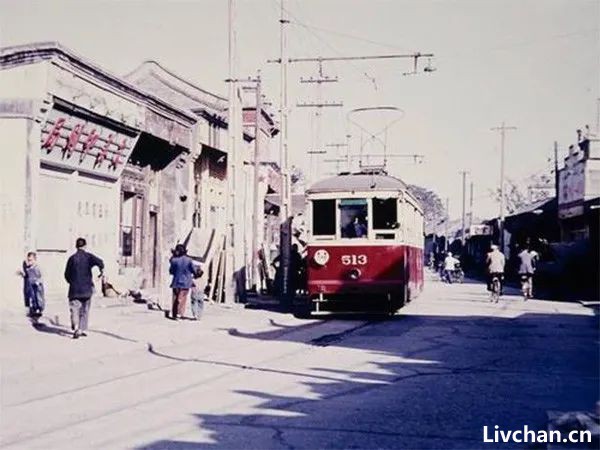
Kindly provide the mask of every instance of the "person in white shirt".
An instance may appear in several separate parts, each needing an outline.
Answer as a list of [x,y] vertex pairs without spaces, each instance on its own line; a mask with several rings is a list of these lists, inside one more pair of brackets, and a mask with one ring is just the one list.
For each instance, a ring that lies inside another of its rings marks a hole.
[[[491,251],[487,255],[486,264],[487,262],[488,284],[488,291],[492,291],[492,281],[494,277],[498,277],[502,285],[503,276],[505,267],[505,258],[504,254],[500,251],[498,245],[491,245]],[[502,292],[502,286],[501,289]]]
[[459,260],[454,257],[453,256],[451,252],[449,252],[444,260],[444,277],[446,282],[451,283],[452,283],[452,273],[456,268],[456,266],[459,262]]

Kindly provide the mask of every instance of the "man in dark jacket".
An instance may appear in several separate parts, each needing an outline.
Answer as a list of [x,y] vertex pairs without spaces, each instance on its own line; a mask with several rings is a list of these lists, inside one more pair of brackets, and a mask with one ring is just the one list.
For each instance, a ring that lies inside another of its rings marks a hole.
[[196,270],[193,261],[187,254],[185,246],[181,244],[177,244],[173,253],[173,256],[170,261],[170,266],[169,273],[173,276],[171,286],[173,291],[172,304],[172,319],[177,320],[178,317],[183,317],[185,313],[186,302],[190,289],[195,285],[193,280]]
[[77,251],[68,259],[64,276],[69,285],[68,297],[71,316],[71,323],[73,331],[73,338],[76,339],[82,336],[87,336],[86,331],[88,327],[89,312],[91,300],[94,290],[94,286],[92,278],[92,268],[95,266],[99,268],[101,275],[104,269],[104,264],[102,260],[93,254],[86,252],[85,248],[87,243],[83,237],[76,240],[76,247]]

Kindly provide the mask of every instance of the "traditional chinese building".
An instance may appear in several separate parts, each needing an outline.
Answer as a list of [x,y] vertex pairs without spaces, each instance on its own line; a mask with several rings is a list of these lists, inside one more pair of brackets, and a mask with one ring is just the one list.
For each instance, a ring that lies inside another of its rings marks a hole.
[[141,287],[152,287],[163,283],[169,251],[185,229],[192,224],[194,210],[189,200],[194,176],[187,163],[196,138],[194,128],[197,118],[191,111],[173,104],[115,75],[56,43],[43,43],[0,49],[0,131],[3,161],[0,165],[0,216],[1,240],[0,279],[2,304],[20,304],[21,283],[15,272],[27,251],[36,251],[44,276],[49,297],[67,294],[63,273],[66,259],[73,250],[75,239],[80,236],[87,238],[89,249],[105,260],[108,277],[128,277]]
[[[205,245],[219,245],[224,234],[226,222],[227,184],[226,171],[229,154],[227,143],[229,122],[228,117],[228,99],[209,92],[192,82],[176,74],[154,61],[146,61],[125,78],[146,91],[150,92],[195,115],[197,122],[195,131],[198,147],[191,154],[193,177],[193,195],[190,205],[193,211],[193,221],[190,225],[190,229],[215,230],[212,234],[201,233],[212,238]],[[256,277],[251,268],[256,261],[252,254],[269,238],[265,228],[264,211],[265,197],[279,180],[274,181],[273,173],[262,162],[270,159],[269,142],[278,131],[272,114],[266,106],[259,106],[254,91],[243,96],[240,113],[242,128],[238,148],[237,176],[234,200],[235,217],[235,250],[241,263],[237,270],[241,275],[241,283],[250,288],[255,282]],[[212,249],[206,249],[203,253],[212,254]]]

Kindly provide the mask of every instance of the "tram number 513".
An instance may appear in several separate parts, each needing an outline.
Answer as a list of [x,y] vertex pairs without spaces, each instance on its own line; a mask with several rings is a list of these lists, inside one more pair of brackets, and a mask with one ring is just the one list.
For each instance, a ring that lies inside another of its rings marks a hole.
[[352,254],[354,255],[342,255],[341,257],[341,261],[343,265],[366,265],[368,260],[366,255],[364,254],[356,255]]

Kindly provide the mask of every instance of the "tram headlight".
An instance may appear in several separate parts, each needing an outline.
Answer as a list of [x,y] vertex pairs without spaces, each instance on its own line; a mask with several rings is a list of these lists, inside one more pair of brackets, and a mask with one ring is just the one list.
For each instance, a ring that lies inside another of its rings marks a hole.
[[359,279],[361,275],[361,273],[360,269],[356,268],[354,268],[349,271],[348,275],[350,279],[355,280]]
[[320,249],[315,252],[313,259],[315,263],[322,266],[326,265],[330,258],[330,256],[327,250],[323,249]]

